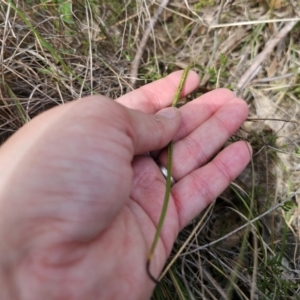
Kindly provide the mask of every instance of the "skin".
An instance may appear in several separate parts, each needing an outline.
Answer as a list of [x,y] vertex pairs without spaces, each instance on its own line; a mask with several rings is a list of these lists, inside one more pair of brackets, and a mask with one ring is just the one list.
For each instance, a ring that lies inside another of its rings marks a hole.
[[[173,137],[174,143],[173,167],[172,174],[177,183],[172,187],[170,201],[162,233],[151,264],[151,273],[158,277],[169,254],[178,232],[219,195],[249,162],[251,155],[250,146],[243,142],[237,142],[219,152],[226,141],[239,127],[247,117],[248,109],[245,102],[226,89],[215,90],[189,103],[178,110],[169,107],[183,72],[175,72],[165,78],[138,89],[113,102],[102,96],[87,97],[48,111],[35,118],[16,133],[0,148],[0,299],[149,299],[155,285],[147,276],[145,266],[147,255],[154,235],[161,210],[165,189],[165,180],[153,159],[143,153],[164,148]],[[181,95],[189,94],[199,83],[196,73],[190,72]],[[158,158],[165,166],[167,157],[166,151],[162,149]]]

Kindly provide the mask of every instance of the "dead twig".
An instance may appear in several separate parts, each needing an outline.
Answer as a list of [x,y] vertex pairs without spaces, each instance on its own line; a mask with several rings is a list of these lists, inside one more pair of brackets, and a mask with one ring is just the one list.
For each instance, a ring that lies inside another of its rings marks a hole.
[[298,21],[299,20],[293,20],[285,25],[277,34],[274,38],[268,41],[265,47],[261,53],[257,55],[252,64],[242,76],[239,81],[237,85],[236,92],[237,94],[248,85],[254,74],[260,66],[262,62],[266,59],[266,57],[283,38],[289,33]]
[[[161,5],[160,5],[151,19],[145,31],[144,35],[138,48],[135,56],[132,62],[131,67],[131,71],[130,76],[131,80],[130,82],[132,87],[134,88],[137,78],[138,69],[140,64],[140,61],[146,45],[151,32],[153,29],[158,19],[158,18],[168,4],[170,0],[162,0]],[[127,92],[131,91],[128,87]]]

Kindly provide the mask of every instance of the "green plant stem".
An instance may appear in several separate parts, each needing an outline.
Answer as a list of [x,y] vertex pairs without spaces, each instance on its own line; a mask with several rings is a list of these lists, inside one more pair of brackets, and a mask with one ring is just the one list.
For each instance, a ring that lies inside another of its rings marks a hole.
[[[149,252],[146,265],[146,269],[149,276],[156,284],[159,281],[151,274],[150,269],[150,263],[152,258],[160,236],[165,218],[169,201],[171,188],[171,171],[172,167],[173,147],[173,140],[168,145],[167,167],[166,188],[163,205],[156,232]],[[179,85],[177,89],[172,103],[172,107],[176,107],[186,80],[188,74],[190,69],[189,65],[184,71],[181,78]]]
[[77,75],[76,74],[65,62],[62,58],[60,54],[57,54],[57,52],[53,46],[49,43],[47,41],[38,31],[30,22],[26,17],[24,13],[20,10],[14,2],[13,0],[8,0],[9,5],[14,9],[17,14],[24,22],[34,34],[35,35],[37,40],[40,44],[43,47],[48,50],[55,59],[56,61],[60,63],[64,71],[68,74],[70,74],[76,78],[80,84],[83,84],[86,89],[92,92],[93,92],[91,88]]

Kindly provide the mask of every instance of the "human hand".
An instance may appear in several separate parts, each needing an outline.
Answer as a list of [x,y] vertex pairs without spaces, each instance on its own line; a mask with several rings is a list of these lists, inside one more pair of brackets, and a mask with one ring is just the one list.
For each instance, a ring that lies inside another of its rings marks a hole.
[[[148,253],[160,214],[165,191],[165,180],[154,160],[142,153],[163,148],[173,137],[174,143],[172,175],[176,182],[171,191],[170,201],[160,240],[151,263],[151,273],[158,277],[178,233],[184,226],[219,195],[244,168],[250,160],[249,146],[244,142],[234,143],[213,157],[247,117],[248,109],[245,102],[235,97],[233,93],[224,89],[213,91],[183,106],[169,119],[158,113],[174,113],[174,108],[163,109],[170,105],[181,77],[181,72],[175,72],[165,78],[134,91],[113,102],[102,96],[93,96],[50,110],[34,119],[21,129],[0,148],[0,283],[0,299],[146,299],[150,297],[154,285],[147,275],[145,266]],[[181,94],[186,95],[198,85],[198,76],[191,71]],[[166,166],[166,150],[158,156],[161,163]]]

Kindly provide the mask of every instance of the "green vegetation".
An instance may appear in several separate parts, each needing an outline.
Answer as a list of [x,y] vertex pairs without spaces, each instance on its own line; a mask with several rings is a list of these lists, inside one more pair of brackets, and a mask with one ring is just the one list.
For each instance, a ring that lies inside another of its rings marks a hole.
[[209,7],[213,7],[216,4],[214,0],[202,0],[198,1],[195,5],[194,3],[194,7],[195,11],[200,12],[201,12],[201,9]]

